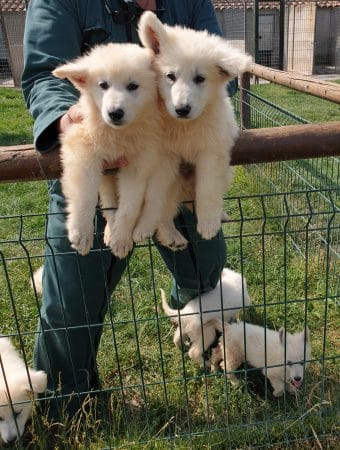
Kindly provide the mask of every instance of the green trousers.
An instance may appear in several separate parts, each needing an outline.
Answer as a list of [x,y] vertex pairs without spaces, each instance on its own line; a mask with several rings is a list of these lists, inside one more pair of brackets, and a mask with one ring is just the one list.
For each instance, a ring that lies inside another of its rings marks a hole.
[[[128,258],[121,260],[115,257],[108,251],[94,251],[83,258],[72,249],[66,236],[65,223],[65,202],[61,190],[59,181],[50,181],[49,186],[50,198],[46,245],[46,254],[43,278],[43,294],[39,326],[34,353],[35,368],[48,372],[48,386],[47,395],[50,399],[48,412],[51,419],[59,420],[65,411],[72,416],[80,405],[85,393],[99,388],[99,382],[96,361],[97,352],[102,332],[102,326],[108,306],[108,300],[120,279],[128,262]],[[174,252],[155,243],[164,261],[174,278],[171,300],[172,307],[182,307],[192,298],[215,287],[225,264],[226,250],[222,232],[210,241],[202,240],[196,231],[196,218],[187,208],[183,208],[176,219],[176,225],[190,242],[186,250]],[[100,212],[96,216],[96,237],[93,249],[105,248],[100,237],[105,225]]]

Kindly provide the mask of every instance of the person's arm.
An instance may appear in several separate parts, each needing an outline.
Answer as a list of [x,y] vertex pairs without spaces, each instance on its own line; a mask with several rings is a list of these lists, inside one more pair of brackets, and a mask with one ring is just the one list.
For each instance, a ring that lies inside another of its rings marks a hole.
[[192,16],[192,22],[190,27],[197,30],[206,30],[213,34],[222,35],[220,27],[218,23],[214,8],[210,0],[191,0]]
[[[210,0],[191,0],[192,6],[192,21],[191,28],[198,30],[206,30],[213,34],[217,34],[222,36],[222,34],[215,12],[214,8]],[[236,92],[238,87],[238,79],[236,78],[227,83],[227,89],[229,96],[233,96]]]
[[24,39],[24,69],[22,77],[22,89],[27,106],[35,120],[34,129],[34,144],[39,151],[47,151],[53,149],[58,143],[58,121],[78,99],[78,93],[69,82],[55,78],[51,73],[56,66],[80,55],[81,51],[82,35],[78,15],[78,6],[76,0],[31,0],[27,12]]

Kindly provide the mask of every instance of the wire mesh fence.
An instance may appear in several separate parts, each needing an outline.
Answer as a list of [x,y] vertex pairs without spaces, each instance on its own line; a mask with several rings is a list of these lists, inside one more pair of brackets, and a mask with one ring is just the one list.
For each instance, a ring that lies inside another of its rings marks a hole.
[[[336,396],[339,368],[338,333],[339,283],[338,260],[333,256],[339,242],[339,210],[334,202],[336,190],[303,191],[286,194],[267,194],[230,197],[225,199],[225,209],[231,219],[222,226],[227,246],[227,266],[246,276],[252,305],[243,309],[241,317],[248,322],[276,330],[283,326],[290,332],[300,331],[309,326],[312,355],[309,367],[305,368],[303,385],[298,393],[274,397],[270,382],[262,375],[260,365],[256,370],[248,365],[238,368],[239,386],[235,387],[228,382],[223,371],[211,372],[208,366],[200,368],[172,343],[174,328],[160,305],[159,288],[170,291],[171,279],[155,247],[149,242],[135,248],[121,281],[112,296],[104,323],[98,358],[101,387],[93,392],[86,392],[89,396],[83,416],[74,418],[72,438],[59,429],[54,439],[68,443],[73,448],[196,448],[246,448],[293,445],[303,446],[305,441],[326,439],[335,449],[338,430]],[[11,337],[20,349],[20,342],[27,358],[31,358],[34,339],[37,334],[36,321],[39,316],[40,298],[30,284],[33,271],[42,264],[45,258],[57,258],[58,254],[51,254],[48,243],[51,238],[46,232],[49,214],[26,214],[1,216],[0,237],[0,288],[2,333]],[[31,434],[19,444],[26,448],[48,448],[48,426],[38,413],[31,427]],[[88,330],[102,325],[89,320],[80,326]],[[109,250],[102,245],[97,251],[103,257]],[[296,204],[305,205],[298,211],[290,206]],[[295,241],[299,242],[300,252],[296,251]]]
[[[302,160],[284,161],[262,164],[253,164],[247,166],[248,173],[252,176],[255,190],[260,193],[265,192],[273,192],[278,193],[305,190],[317,191],[320,198],[320,202],[328,201],[328,199],[323,197],[322,189],[335,188],[335,194],[334,203],[339,206],[339,196],[336,190],[338,188],[340,168],[340,159],[337,157],[328,157]],[[249,111],[249,115],[248,124],[249,128],[264,128],[307,123],[308,121],[276,105],[264,98],[251,91],[246,90],[245,101]],[[294,197],[295,203],[290,203],[290,207],[297,213],[305,211],[307,206],[303,201],[302,203]],[[234,103],[235,111],[240,120],[240,99],[238,94],[235,98]],[[297,249],[299,247],[298,241],[296,242]],[[291,238],[295,239],[292,233]],[[282,208],[278,204],[277,208]],[[334,254],[338,254],[336,249]]]

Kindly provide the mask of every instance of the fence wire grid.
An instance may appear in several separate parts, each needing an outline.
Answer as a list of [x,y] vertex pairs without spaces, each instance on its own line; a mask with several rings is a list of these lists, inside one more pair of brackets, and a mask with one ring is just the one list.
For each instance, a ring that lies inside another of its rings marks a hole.
[[[75,421],[73,425],[76,438],[69,448],[252,448],[308,445],[309,440],[326,441],[335,448],[338,431],[336,390],[338,386],[339,362],[338,340],[339,282],[338,259],[334,252],[339,246],[339,209],[334,201],[338,191],[324,190],[227,197],[223,206],[231,219],[222,226],[227,246],[227,266],[243,274],[247,280],[252,306],[243,308],[241,316],[245,321],[278,330],[283,325],[289,332],[302,331],[306,325],[310,329],[312,356],[301,391],[295,395],[286,394],[278,399],[273,396],[271,385],[261,372],[245,365],[236,372],[242,382],[238,388],[230,385],[222,370],[214,374],[195,365],[185,352],[175,347],[172,341],[174,328],[160,306],[159,288],[164,288],[169,293],[171,280],[158,253],[150,241],[136,247],[122,279],[112,297],[104,325],[98,360],[102,386],[98,393],[102,400],[96,408],[89,399],[89,411],[83,424]],[[36,332],[36,323],[39,313],[40,298],[30,286],[33,272],[48,258],[58,258],[58,254],[49,253],[47,230],[48,214],[5,215],[0,218],[0,288],[2,333],[11,337],[30,361]],[[41,424],[42,418],[37,414],[31,426],[32,442],[28,438],[17,445],[27,448],[46,448],[46,430]],[[87,329],[101,325],[88,322],[83,325]],[[304,204],[299,212],[289,205]],[[103,245],[98,251],[102,254],[108,251]],[[300,243],[298,252],[292,238]],[[79,272],[80,283],[83,275]],[[44,249],[47,242],[47,255]]]
[[[339,195],[337,190],[339,186],[340,164],[340,157],[325,157],[323,158],[316,158],[268,163],[251,164],[246,166],[248,174],[252,177],[253,187],[257,193],[269,192],[279,193],[292,191],[307,190],[318,192],[321,204],[330,200],[324,196],[323,189],[334,189],[334,203],[339,206]],[[243,99],[243,103],[248,107],[249,116],[247,120],[247,128],[267,128],[280,126],[306,124],[309,122],[303,118],[284,109],[255,93],[245,89],[246,94]],[[290,208],[297,213],[304,212],[306,208],[306,204],[294,196],[287,201],[295,203],[290,203]],[[240,122],[240,95],[238,90],[233,102],[236,115]],[[295,242],[296,247],[299,249],[298,238],[296,241],[292,232],[291,237]],[[335,253],[338,254],[338,249],[334,249]],[[279,203],[276,207],[280,208]]]

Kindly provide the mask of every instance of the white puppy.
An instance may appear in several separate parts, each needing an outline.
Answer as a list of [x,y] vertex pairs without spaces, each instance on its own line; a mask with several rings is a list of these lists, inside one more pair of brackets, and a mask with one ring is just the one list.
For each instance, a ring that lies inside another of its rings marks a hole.
[[273,330],[256,325],[239,321],[240,322],[224,325],[224,339],[221,335],[217,348],[213,349],[212,358],[212,363],[227,372],[227,376],[233,384],[238,383],[238,379],[234,373],[228,373],[228,372],[237,370],[245,361],[255,368],[262,368],[262,372],[269,380],[274,390],[273,392],[274,396],[281,396],[284,392],[286,386],[289,392],[294,392],[301,387],[304,376],[304,370],[311,358],[311,349],[308,328],[306,335],[304,331],[290,335],[282,326],[278,332]]
[[35,285],[36,292],[38,295],[42,295],[43,290],[42,287],[42,282],[44,266],[42,264],[33,274],[34,284],[32,279],[30,281],[30,285],[32,289],[33,290],[34,290],[34,286]]
[[11,443],[21,436],[26,423],[31,414],[32,408],[32,401],[35,394],[42,393],[46,390],[47,382],[47,376],[45,372],[27,368],[15,349],[8,337],[0,336],[0,432],[2,440],[6,443]]
[[[215,236],[221,225],[223,195],[232,178],[230,163],[231,149],[239,133],[232,106],[226,92],[226,82],[246,70],[250,57],[233,48],[222,38],[204,31],[196,31],[178,26],[173,27],[162,24],[151,11],[143,13],[139,23],[139,36],[144,46],[153,50],[155,54],[155,67],[157,72],[160,97],[160,111],[163,121],[164,133],[163,144],[172,155],[178,168],[179,161],[183,160],[195,166],[195,199],[190,200],[196,200],[197,230],[204,239],[210,239]],[[176,214],[178,205],[183,199],[182,185],[178,177],[174,180],[169,179],[173,173],[166,174],[158,172],[150,183],[149,190],[163,194],[168,191],[167,199],[159,197],[157,207],[162,209],[162,216],[158,225],[157,236],[162,244],[174,249],[184,247],[187,241],[174,227],[173,218]],[[145,223],[156,222],[150,219],[155,213],[154,201],[149,201],[147,195],[143,214],[133,235],[136,241],[144,238],[142,230],[148,229]],[[166,185],[171,183],[170,192]]]
[[189,338],[191,345],[188,353],[190,358],[200,364],[203,364],[203,354],[210,346],[214,342],[216,335],[216,330],[221,328],[221,321],[222,317],[225,322],[235,319],[242,308],[250,305],[251,301],[247,289],[246,281],[241,274],[229,269],[224,268],[221,274],[221,279],[214,289],[195,298],[188,302],[185,307],[179,310],[170,308],[167,302],[165,292],[161,290],[163,310],[167,316],[171,317],[171,320],[178,325],[174,335],[174,342],[176,346],[180,347],[185,340]]
[[[109,211],[104,212],[107,223],[104,235],[105,244],[110,247],[115,255],[124,258],[133,247],[132,233],[142,208],[147,183],[151,173],[161,165],[160,125],[157,103],[157,91],[154,71],[152,67],[153,53],[149,50],[134,44],[108,44],[95,47],[90,53],[55,69],[53,73],[56,77],[69,79],[81,93],[79,103],[83,117],[83,122],[72,125],[62,137],[61,157],[63,165],[62,186],[67,202],[68,217],[67,222],[68,236],[73,248],[83,255],[89,253],[93,240],[93,220],[99,192],[102,208],[111,208],[116,205],[119,197],[117,212]],[[113,161],[122,156],[127,158],[129,164],[119,170],[116,182],[111,176],[102,176],[103,165],[104,161]],[[155,215],[160,215],[161,211],[155,211]]]

